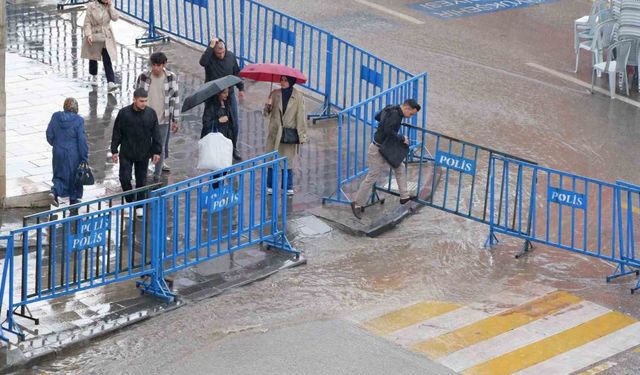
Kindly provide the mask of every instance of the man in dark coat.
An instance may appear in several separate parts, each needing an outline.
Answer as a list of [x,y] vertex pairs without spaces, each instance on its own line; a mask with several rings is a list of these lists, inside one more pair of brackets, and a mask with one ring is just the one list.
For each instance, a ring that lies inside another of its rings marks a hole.
[[[128,191],[132,189],[132,169],[135,173],[136,188],[145,187],[148,164],[151,157],[154,164],[159,161],[162,150],[161,136],[159,130],[157,116],[154,110],[147,106],[148,98],[147,92],[141,88],[137,88],[134,93],[133,103],[121,109],[115,120],[111,144],[112,159],[114,163],[120,162],[119,177],[123,191]],[[136,200],[140,200],[145,198],[144,194],[139,193]],[[127,203],[133,201],[133,196],[126,196]]]
[[48,143],[52,146],[53,160],[53,185],[49,196],[52,204],[58,207],[60,197],[69,197],[69,204],[77,204],[83,193],[83,186],[75,181],[77,171],[79,164],[88,162],[88,146],[84,129],[84,119],[78,115],[78,102],[73,98],[66,98],[63,107],[64,111],[54,113],[48,126],[46,133]]
[[401,165],[395,168],[390,165],[379,152],[379,148],[385,141],[389,137],[395,137],[401,142],[409,144],[408,138],[399,133],[403,118],[409,118],[415,115],[422,107],[413,99],[407,99],[402,105],[388,106],[383,109],[375,118],[379,122],[374,135],[372,143],[369,146],[366,154],[368,171],[366,176],[359,188],[355,199],[351,204],[352,211],[355,217],[360,219],[362,215],[362,208],[366,203],[374,183],[389,171],[390,168],[394,170],[395,176],[397,182],[400,195],[400,204],[406,204],[411,198],[408,191],[404,165]]
[[[227,50],[224,41],[214,37],[205,51],[200,58],[199,63],[205,70],[205,83],[229,75],[239,76],[240,69],[236,57],[232,52]],[[234,148],[233,155],[234,160],[238,161],[242,159],[237,149],[237,143],[239,124],[239,118],[238,105],[233,86],[229,90],[229,101],[236,120],[232,140]],[[238,90],[238,97],[241,101],[244,97],[244,85],[240,81],[236,86]],[[205,114],[211,113],[214,100],[208,100],[205,104]],[[203,123],[208,123],[209,118],[203,117]]]

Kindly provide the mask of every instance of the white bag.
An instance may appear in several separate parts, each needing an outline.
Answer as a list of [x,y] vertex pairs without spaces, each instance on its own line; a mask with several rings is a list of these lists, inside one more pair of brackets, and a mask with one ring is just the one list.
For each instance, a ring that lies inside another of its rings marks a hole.
[[232,166],[233,145],[232,141],[220,133],[208,133],[204,138],[200,139],[198,143],[198,160],[197,169],[204,169],[213,171]]

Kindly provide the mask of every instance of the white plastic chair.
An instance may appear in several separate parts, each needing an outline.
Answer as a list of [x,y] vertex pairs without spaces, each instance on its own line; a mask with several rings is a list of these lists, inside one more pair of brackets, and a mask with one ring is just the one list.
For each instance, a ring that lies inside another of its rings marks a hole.
[[576,54],[576,59],[575,72],[577,73],[579,66],[579,61],[581,49],[592,53],[592,66],[602,61],[601,52],[612,43],[612,38],[615,21],[611,20],[611,19],[600,23],[594,28],[593,36],[591,40],[585,40],[579,44]]
[[[626,67],[633,42],[630,40],[623,40],[610,45],[606,50],[607,58],[605,62],[594,64],[592,74],[591,91],[592,95],[597,72],[608,73],[609,88],[611,100],[615,98],[616,74],[619,73],[623,75],[623,79],[626,89],[627,97],[629,94],[628,79]],[[612,61],[614,54],[614,49],[616,54],[616,59]]]
[[590,39],[591,34],[590,31],[596,24],[599,20],[598,21],[598,16],[604,11],[608,11],[607,7],[608,3],[607,0],[596,0],[592,5],[591,9],[589,14],[579,18],[574,21],[574,51],[577,51],[581,39]]

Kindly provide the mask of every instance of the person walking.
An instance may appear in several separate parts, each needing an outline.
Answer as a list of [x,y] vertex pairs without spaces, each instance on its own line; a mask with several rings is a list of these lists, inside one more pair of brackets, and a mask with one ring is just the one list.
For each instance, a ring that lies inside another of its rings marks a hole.
[[413,198],[409,194],[407,187],[407,183],[404,165],[401,165],[395,168],[390,165],[380,153],[380,148],[388,137],[397,137],[399,141],[409,145],[409,138],[398,133],[401,127],[403,118],[410,118],[416,114],[421,110],[421,106],[413,99],[408,99],[401,105],[387,106],[374,117],[379,122],[374,135],[372,143],[368,146],[367,155],[367,162],[368,172],[363,182],[357,191],[355,200],[351,204],[351,208],[354,215],[357,219],[362,219],[362,208],[366,203],[370,195],[373,185],[391,168],[394,172],[400,194],[400,203],[404,204]]
[[205,112],[203,115],[203,124],[200,138],[202,139],[208,134],[213,131],[221,133],[228,139],[232,139],[236,122],[235,114],[231,108],[229,97],[230,89],[226,88],[212,98],[212,103],[205,107]]
[[[296,79],[292,77],[282,76],[280,80],[281,89],[274,90],[270,95],[268,101],[265,106],[264,114],[269,117],[269,127],[266,146],[268,151],[272,151],[277,150],[280,155],[288,158],[288,164],[287,195],[294,195],[293,182],[294,176],[293,171],[297,164],[297,156],[299,152],[299,146],[307,141],[307,132],[305,107],[303,94],[294,87]],[[273,171],[269,167],[267,179],[267,192],[272,193],[272,175]],[[297,132],[298,143],[291,142],[290,135],[294,137]]]
[[[205,70],[205,83],[229,75],[239,76],[240,71],[237,59],[233,52],[227,50],[224,41],[220,39],[213,38],[205,51],[200,58],[199,63]],[[234,149],[233,154],[233,159],[237,161],[243,160],[238,150],[237,143],[239,128],[239,117],[238,102],[236,98],[234,87],[229,88],[229,98],[231,109],[236,120],[232,136],[232,140]],[[244,86],[243,82],[239,82],[236,86],[238,90],[238,98],[243,101],[244,95]],[[209,107],[213,105],[213,101],[207,101],[205,104],[205,113],[212,111]],[[203,122],[206,121],[203,114]]]
[[156,52],[150,55],[150,61],[151,69],[143,72],[138,77],[136,83],[136,88],[143,88],[148,94],[148,106],[154,110],[158,119],[159,129],[163,151],[160,155],[160,160],[155,165],[153,177],[153,182],[159,182],[162,171],[169,172],[170,170],[169,166],[165,163],[165,159],[169,156],[169,151],[168,147],[169,143],[170,132],[176,133],[179,128],[178,122],[180,117],[180,100],[178,83],[176,75],[166,68],[167,56],[161,52]]
[[87,5],[83,30],[84,36],[81,52],[81,57],[85,59],[89,59],[89,65],[90,83],[94,86],[98,86],[98,61],[102,60],[108,84],[108,91],[113,91],[118,89],[119,85],[115,83],[115,74],[113,69],[113,65],[117,59],[115,38],[110,23],[112,21],[117,21],[119,17],[118,13],[114,7],[113,0],[93,0]]
[[76,184],[76,172],[80,163],[88,163],[88,146],[84,128],[84,119],[78,115],[78,101],[73,98],[66,98],[63,105],[63,110],[53,114],[46,131],[46,137],[48,142],[52,147],[53,184],[49,197],[52,205],[59,206],[59,197],[69,197],[69,204],[78,203],[83,194],[83,184]]
[[[134,92],[133,103],[121,109],[117,114],[114,125],[111,143],[112,162],[119,163],[119,178],[123,191],[128,191],[132,189],[132,170],[135,174],[136,188],[145,187],[149,158],[152,158],[153,163],[158,163],[162,150],[161,136],[159,130],[157,118],[155,111],[147,106],[148,100],[148,94],[143,88],[137,88]],[[141,200],[146,198],[143,193],[138,193],[135,200]],[[125,199],[129,202],[135,201],[133,196],[127,195]],[[137,208],[137,214],[142,213]]]

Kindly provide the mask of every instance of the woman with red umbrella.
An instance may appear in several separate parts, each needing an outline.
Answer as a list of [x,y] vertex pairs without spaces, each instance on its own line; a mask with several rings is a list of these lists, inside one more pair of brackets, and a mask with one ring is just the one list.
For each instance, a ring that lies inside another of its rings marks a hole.
[[[268,101],[265,106],[264,115],[269,117],[269,127],[266,146],[268,151],[277,150],[281,156],[288,157],[288,172],[287,187],[280,186],[287,189],[287,195],[294,195],[293,184],[293,169],[295,169],[298,163],[297,156],[299,152],[299,146],[307,141],[306,112],[305,113],[304,95],[298,90],[294,86],[297,80],[295,77],[283,75],[280,78],[281,89],[277,89],[271,92]],[[268,172],[267,190],[268,194],[272,192],[272,171],[270,168]]]

